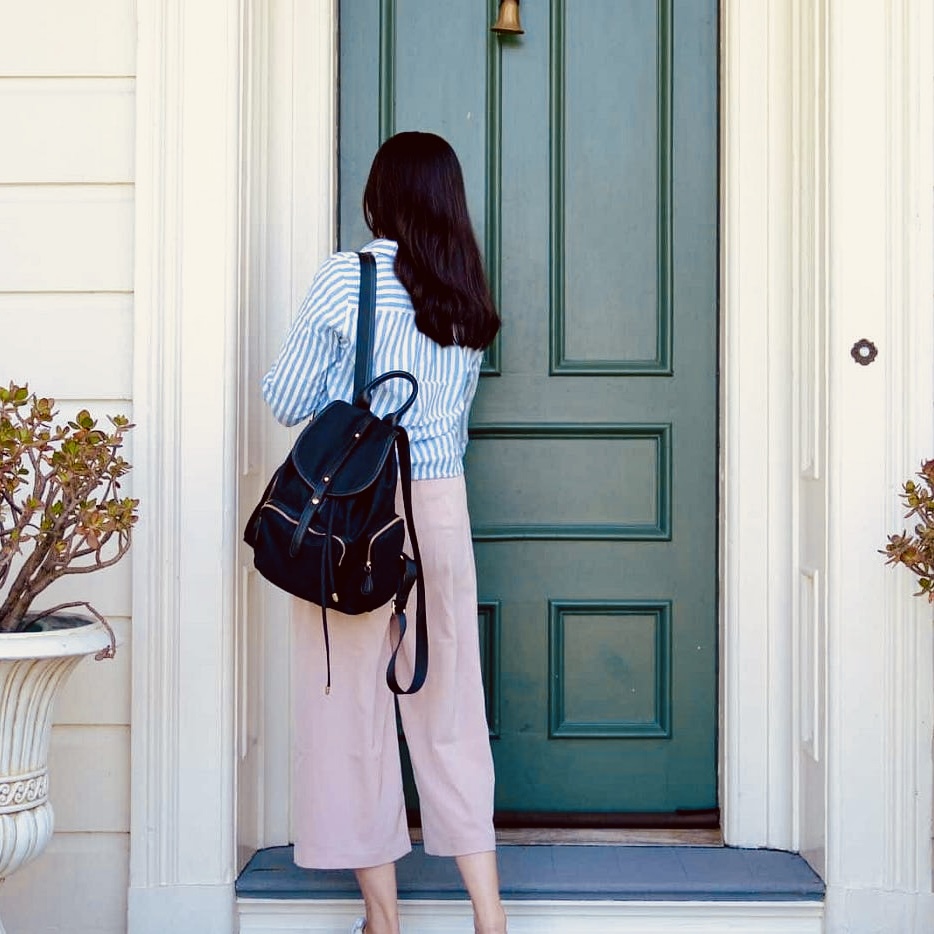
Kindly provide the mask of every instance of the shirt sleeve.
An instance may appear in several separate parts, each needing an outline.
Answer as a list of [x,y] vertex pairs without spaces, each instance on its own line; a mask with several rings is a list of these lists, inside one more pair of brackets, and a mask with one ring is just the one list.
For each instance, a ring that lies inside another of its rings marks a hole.
[[471,350],[471,354],[469,374],[464,386],[464,412],[460,428],[460,440],[461,452],[467,448],[469,433],[468,427],[470,410],[478,387],[483,355],[483,351]]
[[275,418],[286,426],[294,425],[314,414],[326,399],[328,372],[337,361],[347,343],[346,329],[349,311],[348,303],[358,286],[359,274],[342,254],[335,254],[324,263],[315,278],[288,333],[277,358],[262,380],[262,392]]

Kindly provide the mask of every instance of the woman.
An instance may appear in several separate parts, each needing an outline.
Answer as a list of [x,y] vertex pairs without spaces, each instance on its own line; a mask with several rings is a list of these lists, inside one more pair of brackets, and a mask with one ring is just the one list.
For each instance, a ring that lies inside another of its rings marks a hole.
[[[468,213],[460,165],[450,145],[434,134],[406,131],[386,140],[375,156],[363,197],[364,216],[376,239],[363,248],[376,257],[377,281],[373,374],[399,368],[414,373],[420,389],[415,404],[402,419],[411,441],[413,513],[422,555],[430,645],[428,678],[418,694],[399,697],[399,707],[419,794],[425,851],[455,858],[471,900],[476,934],[504,934],[507,925],[499,894],[493,826],[493,771],[480,670],[475,571],[463,473],[469,411],[475,393],[483,349],[493,340],[501,324],[490,295]],[[371,934],[399,934],[395,861],[411,849],[404,805],[393,699],[383,677],[390,649],[386,609],[362,616],[336,618],[331,628],[332,690],[326,697],[319,691],[325,655],[317,608],[301,603],[296,612],[294,686],[295,744],[293,792],[296,864],[311,868],[354,868],[367,911],[353,929]],[[336,399],[351,400],[360,262],[354,253],[336,253],[319,270],[279,356],[263,382],[264,395],[278,421],[294,425]],[[399,407],[407,387],[392,380],[376,390],[372,409],[379,415]]]

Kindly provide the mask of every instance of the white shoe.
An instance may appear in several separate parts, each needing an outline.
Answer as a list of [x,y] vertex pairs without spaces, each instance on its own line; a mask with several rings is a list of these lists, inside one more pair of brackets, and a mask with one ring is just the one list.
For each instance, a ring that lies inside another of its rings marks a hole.
[[351,930],[351,934],[361,934],[365,931],[366,925],[366,919],[362,917],[355,920]]

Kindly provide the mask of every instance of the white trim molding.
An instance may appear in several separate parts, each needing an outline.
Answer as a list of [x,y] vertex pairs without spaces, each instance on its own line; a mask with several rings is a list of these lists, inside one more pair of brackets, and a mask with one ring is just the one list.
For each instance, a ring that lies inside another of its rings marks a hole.
[[791,120],[792,184],[791,219],[792,287],[790,311],[792,334],[792,507],[790,512],[793,525],[792,686],[793,823],[791,847],[802,852],[822,877],[826,877],[827,819],[827,600],[828,536],[830,501],[828,471],[828,353],[829,279],[828,275],[829,81],[828,0],[793,3],[791,87],[793,93]]
[[132,934],[197,930],[203,934],[227,934],[234,929],[234,761],[233,614],[237,529],[236,445],[239,126],[240,10],[237,0],[137,0],[138,29],[134,411],[137,424],[135,491],[141,501],[141,519],[134,547],[131,846],[128,931]]
[[788,79],[793,50],[791,6],[786,2],[750,3],[746,0],[724,0],[721,6],[721,591],[720,789],[724,838],[734,846],[792,848],[792,518],[791,512],[793,431],[790,307],[793,264],[791,246],[792,86]]
[[[931,4],[925,0],[862,4],[856,16],[849,0],[725,0],[722,9],[722,381],[721,798],[727,844],[801,849],[828,880],[827,931],[930,931],[934,926],[931,885],[933,679],[931,608],[911,596],[913,582],[884,566],[878,550],[902,521],[897,491],[923,458],[934,456],[934,344],[932,223],[934,219],[934,49]],[[862,337],[877,343],[879,358],[869,366],[856,365],[849,350]]]
[[[336,246],[337,138],[337,0],[276,0],[243,0],[245,72],[243,86],[240,348],[241,370],[239,431],[240,445],[240,516],[245,518],[263,491],[269,475],[286,453],[289,434],[275,424],[259,394],[260,379],[274,357],[317,267]],[[241,708],[238,744],[238,864],[242,866],[256,849],[290,842],[290,656],[289,603],[284,594],[259,579],[252,567],[252,551],[241,545],[239,556],[240,593],[237,617],[237,691]]]
[[[884,568],[879,553],[887,533],[904,526],[897,491],[923,460],[934,455],[931,401],[934,396],[934,277],[932,271],[934,208],[934,12],[929,0],[900,0],[862,4],[856,16],[849,0],[830,0],[829,367],[830,521],[828,543],[828,928],[829,932],[890,930],[913,934],[934,930],[934,899],[931,894],[932,763],[931,748],[934,708],[931,606],[911,596],[915,587],[906,572]],[[857,365],[849,352],[860,338],[874,342],[879,357],[870,365]]]

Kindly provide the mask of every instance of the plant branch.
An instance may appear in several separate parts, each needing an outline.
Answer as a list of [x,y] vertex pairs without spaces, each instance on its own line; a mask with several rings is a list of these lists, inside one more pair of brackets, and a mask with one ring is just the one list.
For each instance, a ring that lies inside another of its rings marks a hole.
[[34,623],[42,619],[53,615],[63,609],[79,607],[84,607],[95,616],[98,621],[102,624],[108,633],[110,640],[109,646],[95,654],[95,660],[111,659],[115,657],[116,651],[116,640],[114,631],[105,618],[87,601],[75,601],[60,604],[35,615],[29,616],[30,623]]
[[130,546],[129,540],[121,544],[117,553],[108,559],[98,559],[93,565],[75,566],[70,565],[63,567],[57,577],[75,574],[83,574],[107,568],[117,563],[127,552]]

